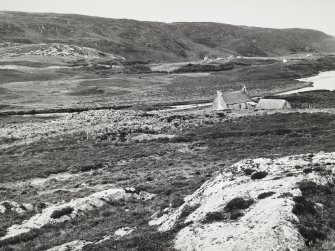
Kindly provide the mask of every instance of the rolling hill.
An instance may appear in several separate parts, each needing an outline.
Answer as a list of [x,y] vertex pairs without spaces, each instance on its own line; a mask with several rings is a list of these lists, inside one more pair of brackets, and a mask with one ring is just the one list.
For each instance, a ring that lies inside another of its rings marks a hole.
[[39,13],[5,12],[0,12],[0,43],[8,42],[29,44],[44,43],[59,43],[92,48],[108,53],[118,55],[130,60],[150,60],[155,62],[164,61],[182,61],[193,60],[209,56],[221,57],[229,55],[256,56],[273,56],[304,52],[335,52],[335,38],[320,31],[303,29],[275,29],[240,26],[216,23],[170,23],[150,22],[122,19],[115,19],[69,14]]

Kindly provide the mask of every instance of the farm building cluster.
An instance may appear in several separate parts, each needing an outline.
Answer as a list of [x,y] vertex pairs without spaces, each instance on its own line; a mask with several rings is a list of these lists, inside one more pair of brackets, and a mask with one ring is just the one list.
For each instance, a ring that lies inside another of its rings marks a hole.
[[218,89],[216,97],[212,105],[213,111],[221,111],[233,109],[233,110],[248,109],[271,110],[290,109],[292,108],[288,101],[283,99],[265,99],[261,98],[257,103],[248,96],[245,86],[244,86],[241,91],[226,92],[224,93]]

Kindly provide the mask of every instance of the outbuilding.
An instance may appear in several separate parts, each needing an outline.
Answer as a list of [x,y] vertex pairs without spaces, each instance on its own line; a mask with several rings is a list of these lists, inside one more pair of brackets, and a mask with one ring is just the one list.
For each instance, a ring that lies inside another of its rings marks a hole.
[[256,104],[256,109],[265,110],[273,110],[288,109],[292,109],[291,105],[290,104],[287,100],[281,99],[260,99],[257,105]]

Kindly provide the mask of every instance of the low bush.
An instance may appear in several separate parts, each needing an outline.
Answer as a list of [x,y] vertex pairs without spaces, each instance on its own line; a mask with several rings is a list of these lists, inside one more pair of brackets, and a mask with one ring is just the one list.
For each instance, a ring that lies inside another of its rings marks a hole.
[[6,235],[7,234],[7,230],[3,228],[0,228],[0,237],[2,237]]
[[230,219],[232,220],[236,220],[245,215],[244,214],[244,213],[238,210],[234,211],[233,210],[230,214]]
[[275,194],[275,192],[269,191],[271,192],[266,192],[259,194],[257,198],[259,199],[263,199],[271,196]]
[[313,215],[317,213],[317,212],[314,206],[314,203],[311,202],[305,199],[304,197],[300,196],[296,196],[292,198],[295,203],[294,208],[293,206],[292,212],[297,215],[311,214]]
[[174,208],[180,207],[183,203],[184,205],[184,199],[181,197],[177,196],[173,198],[172,197],[171,203],[171,207]]
[[202,221],[202,223],[206,224],[214,222],[222,221],[226,219],[227,219],[227,217],[225,213],[223,212],[208,212],[205,217]]
[[235,210],[247,209],[248,208],[254,203],[254,200],[252,199],[244,200],[246,199],[239,197],[237,197],[229,201],[225,207],[225,211],[230,212],[234,211]]
[[303,193],[316,194],[330,194],[332,193],[331,189],[327,186],[322,185],[318,185],[314,182],[310,181],[304,181],[299,184],[299,188]]
[[244,174],[246,175],[250,175],[255,172],[256,172],[256,170],[248,168],[244,170]]
[[261,172],[256,172],[251,175],[251,179],[255,180],[256,179],[261,179],[265,178],[268,174],[268,173],[264,171],[259,171]]
[[56,210],[51,214],[51,218],[56,219],[57,219],[65,215],[71,214],[72,213],[74,209],[71,207],[65,207],[58,210]]
[[183,219],[187,217],[197,209],[200,207],[200,204],[195,204],[197,205],[191,206],[188,205],[184,207],[182,212],[180,216],[180,218],[184,218]]
[[303,226],[300,226],[299,228],[299,232],[306,240],[306,245],[310,247],[311,246],[315,245],[317,240],[323,240],[327,237],[326,233],[323,232],[317,229]]

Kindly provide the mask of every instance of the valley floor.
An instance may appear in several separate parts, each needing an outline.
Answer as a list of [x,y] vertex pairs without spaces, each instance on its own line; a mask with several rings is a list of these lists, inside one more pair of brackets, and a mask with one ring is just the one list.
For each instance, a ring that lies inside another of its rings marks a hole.
[[[195,192],[203,183],[231,170],[233,164],[244,159],[267,158],[273,159],[291,155],[324,152],[335,152],[335,91],[320,91],[283,96],[291,103],[293,109],[286,111],[236,111],[226,114],[217,114],[210,111],[202,110],[163,113],[159,111],[172,106],[211,102],[217,89],[238,91],[244,83],[252,97],[271,97],[279,92],[311,85],[295,79],[315,74],[320,70],[335,69],[335,57],[319,56],[311,59],[291,58],[286,65],[277,58],[268,60],[263,58],[238,60],[233,69],[218,72],[202,73],[111,73],[94,62],[90,65],[75,66],[54,58],[52,64],[62,67],[46,68],[26,60],[16,64],[19,68],[8,67],[8,61],[2,61],[0,88],[0,251],[21,250],[42,251],[65,244],[81,247],[86,250],[174,250],[174,241],[177,234],[186,225],[180,224],[166,232],[159,232],[155,226],[149,226],[149,222],[171,212],[178,211],[187,196]],[[333,244],[334,226],[330,212],[327,206],[322,216],[327,227],[313,225],[322,235],[315,234],[309,239],[304,235],[305,240],[314,240],[306,250],[322,248],[324,243]],[[329,188],[329,193],[320,198],[320,203],[333,200],[333,188]],[[316,202],[314,193],[306,192],[301,195]],[[304,228],[312,218],[300,218]],[[124,67],[127,71],[136,69]]]

